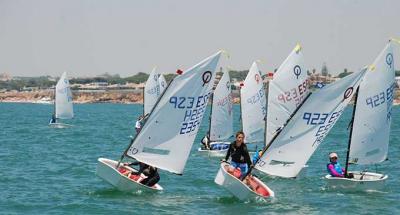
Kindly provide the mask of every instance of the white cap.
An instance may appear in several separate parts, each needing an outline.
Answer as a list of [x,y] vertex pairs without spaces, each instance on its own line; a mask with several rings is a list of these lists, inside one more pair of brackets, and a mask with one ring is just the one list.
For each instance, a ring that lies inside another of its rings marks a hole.
[[333,152],[329,154],[329,158],[337,157],[336,158],[339,156],[335,153]]

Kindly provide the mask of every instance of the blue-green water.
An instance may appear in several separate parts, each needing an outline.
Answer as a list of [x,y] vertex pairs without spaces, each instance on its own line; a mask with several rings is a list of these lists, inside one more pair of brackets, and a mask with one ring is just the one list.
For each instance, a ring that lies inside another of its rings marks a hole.
[[[327,154],[331,151],[338,151],[343,164],[346,150],[348,134],[346,128],[352,111],[349,107],[310,161],[306,176],[295,180],[263,177],[263,181],[275,191],[276,199],[266,202],[239,202],[224,189],[216,185],[213,181],[219,167],[218,159],[208,159],[196,153],[199,140],[205,133],[208,123],[204,120],[193,148],[183,176],[178,176],[162,171],[160,184],[164,187],[165,191],[155,194],[137,194],[121,193],[95,175],[97,158],[102,157],[118,159],[129,142],[129,137],[133,132],[133,128],[136,117],[142,110],[142,105],[102,104],[89,104],[75,105],[75,119],[67,121],[74,127],[66,129],[52,129],[47,125],[52,109],[52,105],[0,103],[0,213],[5,214],[119,214],[123,213],[136,214],[160,213],[171,214],[226,214],[255,213],[261,214],[282,213],[308,214],[313,213],[348,213],[393,214],[400,213],[400,170],[399,142],[400,126],[400,108],[395,106],[390,141],[389,160],[378,166],[378,170],[389,175],[384,192],[362,193],[348,193],[325,189],[322,178],[326,173]],[[235,130],[239,129],[238,117],[239,109],[235,105]]]

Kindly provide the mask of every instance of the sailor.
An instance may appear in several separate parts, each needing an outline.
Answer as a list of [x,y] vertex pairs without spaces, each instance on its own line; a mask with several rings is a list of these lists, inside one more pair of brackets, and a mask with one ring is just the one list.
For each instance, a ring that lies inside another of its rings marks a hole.
[[142,184],[151,187],[156,184],[160,179],[157,168],[154,167],[141,162],[140,162],[136,161],[138,162],[133,162],[128,165],[131,166],[139,165],[139,170],[136,172],[132,172],[133,175],[140,175],[142,172],[146,177],[148,177],[139,182]]
[[257,164],[256,163],[260,158],[262,154],[262,150],[261,149],[253,155],[252,160],[253,165]]
[[231,143],[228,150],[225,159],[222,161],[227,161],[230,157],[231,159],[231,164],[228,170],[229,173],[232,174],[236,168],[240,168],[241,172],[241,177],[239,178],[243,179],[243,177],[247,175],[248,169],[253,165],[250,159],[250,156],[245,143],[244,144],[244,140],[245,134],[241,131],[240,131],[236,133],[236,140]]
[[135,128],[137,134],[138,133],[141,131],[142,125],[143,116],[139,116],[135,124]]
[[56,119],[55,114],[53,114],[51,119],[50,120],[50,124],[56,123]]
[[211,150],[210,149],[210,141],[209,132],[207,132],[206,137],[205,135],[201,141],[201,144],[203,144],[203,149]]
[[333,152],[329,154],[330,163],[327,164],[327,169],[330,175],[334,177],[344,177],[344,173],[345,171],[337,161],[338,157],[337,153]]

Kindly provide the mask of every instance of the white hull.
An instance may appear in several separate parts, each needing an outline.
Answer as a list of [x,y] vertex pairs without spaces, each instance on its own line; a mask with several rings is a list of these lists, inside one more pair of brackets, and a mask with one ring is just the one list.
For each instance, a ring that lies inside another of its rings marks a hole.
[[[199,148],[198,147],[198,152],[205,156],[212,157],[222,157],[226,156],[228,149],[214,150],[210,150]],[[211,145],[215,144],[219,144],[230,145],[230,142],[212,142]]]
[[349,172],[354,174],[354,178],[347,178],[333,177],[330,175],[326,175],[325,178],[327,182],[327,185],[331,188],[336,188],[349,190],[354,191],[382,190],[384,187],[384,183],[388,176],[383,174],[368,172]]
[[49,126],[53,128],[68,128],[73,126],[69,124],[59,123],[49,123]]
[[239,199],[243,201],[248,200],[266,199],[269,198],[274,197],[274,192],[266,185],[260,180],[254,176],[252,176],[254,182],[258,184],[258,186],[262,187],[267,192],[262,195],[254,191],[247,185],[242,181],[227,172],[226,168],[230,165],[226,163],[221,163],[220,169],[219,170],[215,179],[215,183],[222,186]]
[[[116,161],[104,158],[99,158],[96,170],[96,174],[101,178],[115,187],[119,190],[125,192],[130,192],[147,191],[154,192],[164,190],[159,184],[154,185],[153,187],[149,187],[129,178],[116,169],[118,162]],[[133,172],[137,172],[136,170],[127,166],[123,167],[128,170]],[[142,180],[144,176],[142,174],[138,180],[138,181]]]

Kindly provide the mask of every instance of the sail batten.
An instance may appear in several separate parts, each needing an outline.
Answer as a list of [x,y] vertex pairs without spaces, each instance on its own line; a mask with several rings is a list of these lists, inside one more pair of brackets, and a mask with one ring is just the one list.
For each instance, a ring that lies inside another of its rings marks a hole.
[[180,75],[174,78],[157,103],[141,131],[127,150],[125,155],[155,167],[177,174],[182,174],[192,146],[205,112],[208,100],[212,92],[212,87],[215,77],[216,69],[221,53],[220,51],[191,68],[185,71]]

